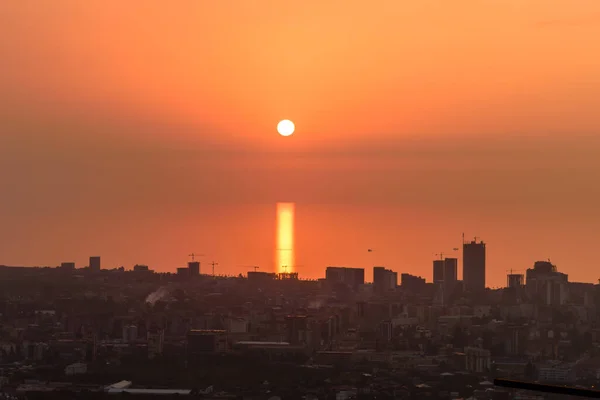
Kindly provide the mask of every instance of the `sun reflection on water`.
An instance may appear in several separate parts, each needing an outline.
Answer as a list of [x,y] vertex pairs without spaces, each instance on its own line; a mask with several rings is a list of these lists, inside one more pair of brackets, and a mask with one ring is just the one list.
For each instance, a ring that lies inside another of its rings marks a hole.
[[293,272],[295,263],[294,256],[294,221],[295,203],[277,203],[276,241],[275,258],[275,270],[280,273],[289,273]]

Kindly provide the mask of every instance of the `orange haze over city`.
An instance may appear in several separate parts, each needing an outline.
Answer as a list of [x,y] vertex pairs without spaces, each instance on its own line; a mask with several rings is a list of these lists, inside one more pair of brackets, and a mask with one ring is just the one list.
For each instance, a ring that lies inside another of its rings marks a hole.
[[[174,271],[193,252],[206,254],[203,264],[217,260],[221,274],[240,274],[257,264],[264,271],[280,269],[276,246],[292,237],[291,269],[308,279],[322,277],[327,264],[367,268],[377,265],[430,278],[432,259],[460,245],[461,232],[484,239],[488,248],[488,286],[503,286],[508,269],[523,270],[548,257],[573,280],[595,282],[599,220],[600,134],[600,2],[596,0],[379,1],[247,0],[195,1],[18,0],[0,2],[0,185],[3,197],[0,203],[0,265],[56,265],[68,260],[84,266],[89,255],[102,255],[104,269],[143,262],[158,271]],[[291,203],[293,230],[283,239],[276,231],[277,203]],[[292,119],[297,129],[289,138],[278,135],[275,127],[281,119]]]

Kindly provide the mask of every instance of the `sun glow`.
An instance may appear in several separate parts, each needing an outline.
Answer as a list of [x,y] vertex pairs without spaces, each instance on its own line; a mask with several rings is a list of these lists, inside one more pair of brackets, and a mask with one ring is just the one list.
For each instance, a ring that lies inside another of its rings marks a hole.
[[289,136],[293,134],[295,130],[295,126],[293,122],[290,120],[285,119],[279,122],[277,126],[277,130],[280,135],[285,136]]
[[294,221],[295,203],[277,203],[276,241],[275,258],[275,268],[278,273],[289,273],[293,272],[294,264]]

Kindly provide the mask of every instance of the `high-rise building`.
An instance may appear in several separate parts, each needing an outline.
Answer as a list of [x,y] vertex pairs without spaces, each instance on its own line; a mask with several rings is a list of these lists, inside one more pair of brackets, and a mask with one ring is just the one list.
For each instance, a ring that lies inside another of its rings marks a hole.
[[188,268],[190,277],[191,276],[196,276],[200,275],[200,262],[196,261],[190,261],[192,262],[188,262]]
[[433,263],[433,282],[435,283],[439,283],[443,282],[444,278],[444,260],[434,260]]
[[478,242],[474,239],[472,242],[463,242],[463,278],[465,289],[469,291],[480,291],[485,289],[486,263],[486,244],[482,241]]
[[397,273],[380,266],[373,267],[373,286],[376,291],[385,292],[397,288]]
[[326,268],[326,281],[330,283],[343,283],[351,287],[355,288],[360,285],[364,284],[364,269],[360,268],[333,267],[331,266]]
[[444,275],[443,280],[446,285],[451,285],[457,282],[457,278],[458,260],[455,258],[444,258]]
[[527,269],[526,274],[526,288],[533,297],[535,302],[540,302],[547,305],[554,306],[564,305],[568,298],[568,275],[558,271],[557,267],[549,261],[536,261],[532,269]]
[[93,256],[89,258],[89,268],[93,271],[100,271],[101,267],[101,257],[97,256]]

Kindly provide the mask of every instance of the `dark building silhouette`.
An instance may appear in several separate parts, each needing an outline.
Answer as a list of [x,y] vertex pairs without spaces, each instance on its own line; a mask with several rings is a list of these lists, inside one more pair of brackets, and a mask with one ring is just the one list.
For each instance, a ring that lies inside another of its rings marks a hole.
[[375,291],[383,292],[391,290],[396,288],[397,284],[397,273],[393,271],[389,270],[384,267],[380,266],[373,267],[373,285]]
[[443,280],[446,285],[452,285],[456,283],[458,279],[458,260],[455,258],[445,258],[444,261],[444,271]]
[[97,256],[93,256],[89,258],[89,268],[93,271],[100,271],[101,267],[101,257]]
[[416,276],[406,273],[401,273],[401,284],[402,288],[412,291],[416,291],[421,290],[426,287],[426,280],[420,276]]
[[523,286],[525,281],[524,276],[525,275],[521,274],[511,273],[512,274],[507,274],[507,287],[510,288],[519,288]]
[[196,261],[190,261],[192,262],[188,262],[189,277],[190,276],[199,276],[200,274],[200,262]]
[[436,283],[442,283],[444,280],[444,260],[434,260],[433,263],[433,282]]
[[60,267],[65,270],[75,270],[75,263],[73,262],[62,262]]
[[555,306],[564,305],[568,298],[568,275],[558,271],[557,267],[549,261],[536,261],[532,269],[527,269],[526,274],[526,289],[533,297],[535,301],[546,305]]
[[347,285],[351,287],[356,287],[360,285],[364,284],[364,269],[360,268],[332,267],[331,266],[326,268],[326,281],[329,283],[342,283]]
[[248,281],[248,282],[255,283],[265,283],[276,280],[277,279],[277,275],[276,273],[272,273],[260,271],[250,271],[247,273]]
[[463,280],[466,291],[480,291],[485,289],[486,249],[486,244],[482,241],[478,242],[474,239],[473,241],[463,243]]
[[307,341],[307,332],[308,328],[307,317],[304,315],[289,315],[285,317],[285,323],[287,335],[287,341],[291,344],[305,344]]

